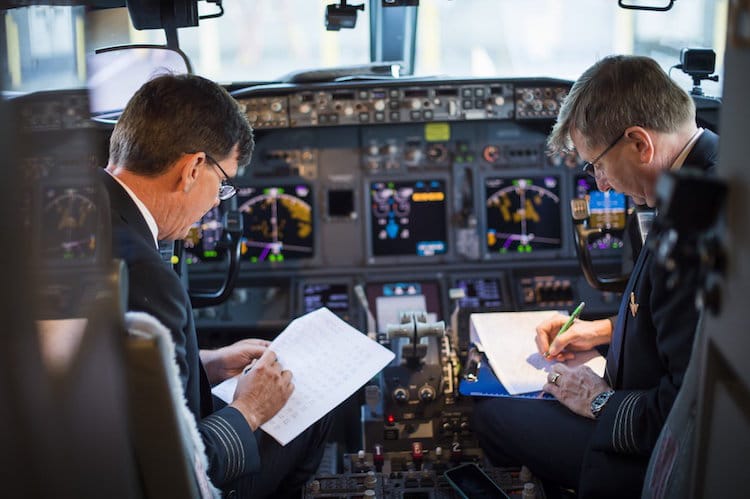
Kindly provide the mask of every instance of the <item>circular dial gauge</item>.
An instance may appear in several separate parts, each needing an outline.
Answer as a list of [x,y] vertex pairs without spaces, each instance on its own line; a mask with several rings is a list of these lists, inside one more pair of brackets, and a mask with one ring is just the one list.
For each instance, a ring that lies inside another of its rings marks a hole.
[[94,257],[96,249],[97,207],[93,200],[94,191],[93,187],[81,188],[59,187],[51,187],[44,190],[42,237],[43,258],[50,260],[75,260],[90,259]]
[[308,258],[313,256],[313,242],[312,207],[309,201],[311,194],[310,187],[303,185],[256,188],[240,188],[238,195],[239,211],[243,214],[244,228],[244,235],[242,243],[242,256],[252,262],[274,261],[282,261],[288,258]]
[[485,180],[487,227],[487,248],[492,253],[506,254],[510,252],[527,253],[540,249],[555,249],[561,247],[561,232],[559,182],[556,177],[529,177],[527,178],[490,178]]

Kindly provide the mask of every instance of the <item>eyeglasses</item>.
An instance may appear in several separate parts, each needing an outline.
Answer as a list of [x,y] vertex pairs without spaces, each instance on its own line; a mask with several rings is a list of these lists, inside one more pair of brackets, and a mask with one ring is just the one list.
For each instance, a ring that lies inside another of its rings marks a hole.
[[216,166],[223,175],[224,177],[221,181],[218,195],[219,199],[223,201],[231,198],[237,193],[237,188],[226,173],[221,167],[219,163],[212,157],[206,153],[206,158]]
[[596,169],[595,165],[614,147],[615,147],[624,136],[624,131],[600,154],[591,162],[584,161],[582,168],[584,173],[596,178]]

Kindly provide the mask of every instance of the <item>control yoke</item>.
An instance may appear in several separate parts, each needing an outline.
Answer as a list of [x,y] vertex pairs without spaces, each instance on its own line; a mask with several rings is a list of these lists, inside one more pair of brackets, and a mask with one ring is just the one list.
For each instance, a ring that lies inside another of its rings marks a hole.
[[223,250],[228,264],[224,280],[217,290],[190,290],[189,295],[193,309],[212,306],[220,304],[227,300],[234,288],[240,270],[241,238],[243,231],[243,223],[241,213],[236,210],[229,210],[224,216],[222,239],[217,246],[217,249]]
[[387,333],[389,338],[401,337],[410,338],[410,343],[402,346],[402,358],[406,360],[408,364],[419,364],[421,360],[427,353],[428,345],[420,343],[420,339],[426,337],[442,337],[445,333],[445,325],[444,321],[440,321],[433,323],[428,323],[425,311],[406,311],[399,314],[400,324],[387,324]]
[[594,268],[589,248],[590,239],[594,236],[601,234],[602,229],[593,229],[588,227],[589,213],[589,209],[588,202],[584,199],[573,199],[571,202],[571,211],[574,224],[574,235],[578,257],[582,271],[587,282],[596,289],[603,291],[622,293],[627,285],[628,276],[606,277],[598,276]]

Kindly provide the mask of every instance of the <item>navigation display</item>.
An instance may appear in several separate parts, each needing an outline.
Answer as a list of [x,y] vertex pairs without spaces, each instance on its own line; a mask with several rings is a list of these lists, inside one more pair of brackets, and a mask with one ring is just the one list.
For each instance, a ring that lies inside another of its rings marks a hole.
[[594,179],[587,175],[578,175],[575,180],[575,197],[587,200],[590,214],[589,227],[607,230],[602,235],[591,239],[589,245],[590,249],[596,251],[619,250],[623,248],[623,237],[627,215],[627,199],[625,195],[611,190],[604,192],[598,190]]
[[492,255],[520,254],[541,250],[559,249],[562,245],[561,234],[561,219],[559,178],[555,176],[530,176],[526,177],[494,177],[485,179],[486,231],[487,251]]
[[447,250],[446,203],[446,184],[445,180],[428,180],[371,182],[370,187],[370,221],[372,245],[372,255],[377,256],[432,256],[444,254]]
[[217,261],[223,258],[224,252],[218,251],[218,245],[222,237],[223,231],[222,213],[219,206],[213,208],[189,229],[188,235],[184,238],[184,246],[185,252],[184,257],[187,264],[194,264],[202,262]]
[[297,259],[312,258],[314,254],[314,242],[313,219],[315,215],[312,200],[312,191],[309,185],[300,183],[261,187],[238,187],[238,210],[242,213],[244,226],[241,253],[243,259],[252,263],[273,262],[282,262],[288,259]]

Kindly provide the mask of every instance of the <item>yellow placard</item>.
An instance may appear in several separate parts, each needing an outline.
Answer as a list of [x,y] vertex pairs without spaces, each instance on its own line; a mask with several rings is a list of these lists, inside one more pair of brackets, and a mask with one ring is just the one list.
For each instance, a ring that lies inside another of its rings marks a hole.
[[426,141],[431,142],[444,142],[450,140],[450,124],[443,122],[436,123],[425,123],[425,137]]

